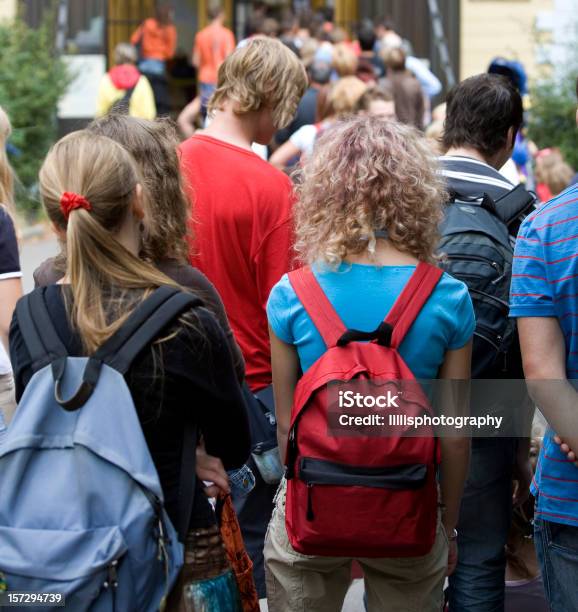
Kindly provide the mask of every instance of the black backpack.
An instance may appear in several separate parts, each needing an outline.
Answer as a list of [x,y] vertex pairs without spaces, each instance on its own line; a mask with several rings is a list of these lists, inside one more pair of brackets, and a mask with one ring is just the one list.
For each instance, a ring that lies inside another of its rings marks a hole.
[[131,100],[135,89],[139,82],[134,86],[126,90],[124,96],[120,99],[113,103],[109,110],[109,114],[120,114],[125,115],[129,114]]
[[509,318],[509,296],[512,271],[513,245],[510,235],[516,235],[521,220],[534,206],[535,196],[520,185],[495,202],[486,194],[476,199],[465,198],[455,193],[445,212],[445,217],[440,227],[441,239],[438,252],[445,256],[441,263],[444,270],[467,285],[472,299],[476,318],[476,326],[474,334],[472,362],[472,378],[493,378],[516,377],[521,376],[521,366],[515,321]]

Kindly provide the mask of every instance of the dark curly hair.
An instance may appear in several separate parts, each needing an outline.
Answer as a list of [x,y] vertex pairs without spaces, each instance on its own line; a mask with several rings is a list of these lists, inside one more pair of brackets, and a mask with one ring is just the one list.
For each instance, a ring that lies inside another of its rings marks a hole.
[[523,123],[523,106],[521,96],[504,77],[492,74],[481,74],[469,78],[455,86],[448,95],[446,117],[444,126],[443,143],[446,149],[463,146],[472,147],[486,157],[492,157],[508,143],[508,131],[512,128],[515,136]]

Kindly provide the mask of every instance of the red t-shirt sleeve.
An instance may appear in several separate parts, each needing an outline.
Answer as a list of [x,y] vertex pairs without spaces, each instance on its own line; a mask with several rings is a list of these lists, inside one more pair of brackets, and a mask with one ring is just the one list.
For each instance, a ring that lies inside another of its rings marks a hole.
[[265,236],[255,257],[256,280],[260,303],[266,308],[267,301],[272,288],[280,280],[283,275],[291,270],[294,259],[292,218],[288,218],[275,227]]
[[[256,278],[259,301],[265,310],[271,290],[281,277],[292,269],[295,261],[293,219],[293,208],[295,201],[295,194],[291,180],[285,175],[279,173],[280,177],[276,177],[276,185],[274,198],[276,205],[271,209],[275,211],[276,220],[269,218],[265,226],[271,228],[263,237],[253,258],[256,272]],[[281,185],[277,182],[281,178]]]

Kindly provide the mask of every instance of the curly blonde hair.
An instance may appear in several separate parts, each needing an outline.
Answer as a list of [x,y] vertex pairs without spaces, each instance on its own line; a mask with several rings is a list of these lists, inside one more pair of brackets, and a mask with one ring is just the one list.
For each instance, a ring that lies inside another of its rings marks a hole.
[[421,261],[434,262],[438,238],[438,225],[442,217],[443,203],[448,199],[436,160],[423,136],[412,127],[370,116],[364,116],[337,123],[320,136],[313,155],[308,158],[302,168],[295,213],[296,231],[296,250],[303,263],[323,262],[331,267],[338,267],[348,254],[373,253],[376,245],[376,232],[385,231],[391,244],[400,251],[412,255]]
[[209,113],[221,109],[226,101],[234,102],[236,114],[242,114],[268,107],[272,108],[274,125],[279,129],[287,126],[293,118],[300,100],[307,86],[308,79],[303,65],[295,54],[279,41],[271,38],[256,37],[227,57],[219,69],[217,88],[209,102]]

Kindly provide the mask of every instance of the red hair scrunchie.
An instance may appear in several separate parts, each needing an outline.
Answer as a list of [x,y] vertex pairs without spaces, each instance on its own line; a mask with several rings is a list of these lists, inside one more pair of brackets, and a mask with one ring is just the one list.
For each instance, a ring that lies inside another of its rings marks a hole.
[[64,192],[61,197],[60,202],[60,209],[66,221],[68,221],[69,216],[72,211],[81,208],[91,212],[92,207],[89,201],[84,197],[78,194],[71,192]]

